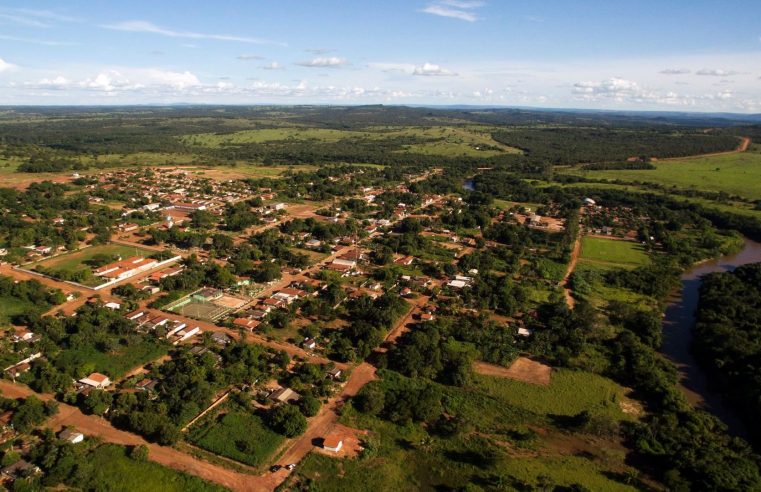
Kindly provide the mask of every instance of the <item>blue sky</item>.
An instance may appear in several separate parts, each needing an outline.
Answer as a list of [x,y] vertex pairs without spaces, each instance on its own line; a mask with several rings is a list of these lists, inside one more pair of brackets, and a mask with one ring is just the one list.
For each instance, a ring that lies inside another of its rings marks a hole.
[[189,102],[234,104],[299,103],[473,104],[515,106],[761,112],[761,1],[638,1],[382,0],[370,1],[271,0],[225,1],[0,1],[0,104],[116,104]]

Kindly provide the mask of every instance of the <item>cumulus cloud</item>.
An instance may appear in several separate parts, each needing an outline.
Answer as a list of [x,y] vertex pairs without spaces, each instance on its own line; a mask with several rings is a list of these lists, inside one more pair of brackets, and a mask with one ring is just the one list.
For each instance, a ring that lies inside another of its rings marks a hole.
[[420,11],[425,13],[442,17],[452,18],[469,22],[474,22],[479,19],[474,11],[484,5],[483,1],[469,0],[439,0],[430,3]]
[[1,73],[12,70],[12,69],[16,68],[16,66],[10,63],[5,61],[4,59],[0,58],[0,73]]
[[266,44],[285,45],[283,43],[262,39],[250,37],[225,34],[215,34],[201,33],[189,31],[178,31],[158,26],[150,22],[141,20],[130,20],[112,24],[101,25],[102,28],[120,31],[150,33],[168,37],[194,39],[204,39],[247,43],[256,44]]
[[241,54],[237,56],[237,59],[245,61],[257,60],[261,60],[265,58],[263,57],[258,55],[252,54]]
[[338,57],[317,57],[309,61],[298,62],[295,64],[306,67],[321,68],[337,68],[345,65],[348,63],[345,59]]
[[416,66],[413,71],[413,75],[422,76],[455,76],[458,74],[435,64],[429,63],[425,63],[420,66]]
[[82,90],[112,94],[141,91],[182,91],[203,86],[200,81],[191,71],[179,72],[156,69],[133,69],[117,70],[113,69],[103,71],[80,80],[72,80],[60,75],[54,78],[44,78],[36,82],[28,82],[23,85],[31,89],[58,90],[65,90],[69,91]]
[[731,71],[720,69],[712,69],[704,68],[696,72],[697,75],[706,76],[711,76],[726,77],[736,75],[740,72],[735,71]]
[[665,69],[660,71],[661,74],[672,75],[678,75],[687,74],[691,73],[691,70],[684,68],[667,68]]

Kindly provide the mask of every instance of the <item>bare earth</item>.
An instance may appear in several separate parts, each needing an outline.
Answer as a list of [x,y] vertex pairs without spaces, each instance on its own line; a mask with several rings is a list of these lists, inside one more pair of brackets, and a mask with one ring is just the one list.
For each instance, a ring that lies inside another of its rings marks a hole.
[[545,386],[549,385],[551,380],[551,367],[547,365],[537,362],[525,357],[520,357],[508,368],[479,361],[474,361],[473,368],[476,373],[483,375],[506,378],[533,384]]

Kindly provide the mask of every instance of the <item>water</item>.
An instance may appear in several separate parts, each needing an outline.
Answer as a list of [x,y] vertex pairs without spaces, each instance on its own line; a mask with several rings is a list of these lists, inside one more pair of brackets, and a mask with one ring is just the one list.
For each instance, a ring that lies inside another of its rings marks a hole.
[[747,436],[746,429],[735,413],[723,403],[721,395],[715,392],[709,387],[706,375],[698,365],[690,350],[692,339],[692,329],[695,323],[695,313],[698,305],[699,291],[702,276],[709,273],[730,271],[739,266],[751,263],[761,262],[761,243],[745,239],[743,250],[735,254],[725,256],[696,265],[681,276],[682,289],[673,295],[666,310],[663,325],[664,338],[662,351],[677,367],[679,374],[679,387],[693,406],[699,407],[711,412],[727,424],[732,434],[740,436]]
[[474,182],[472,179],[471,179],[464,181],[464,182],[462,186],[463,189],[469,191],[475,191]]

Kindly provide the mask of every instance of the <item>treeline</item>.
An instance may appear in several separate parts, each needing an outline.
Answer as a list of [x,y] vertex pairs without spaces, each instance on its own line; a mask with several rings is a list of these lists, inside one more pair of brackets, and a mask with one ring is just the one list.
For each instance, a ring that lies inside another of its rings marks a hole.
[[702,279],[696,325],[694,329],[693,350],[699,362],[708,372],[715,387],[721,391],[739,414],[751,432],[755,445],[761,445],[761,422],[757,419],[761,412],[761,379],[758,372],[761,367],[761,262],[742,266],[731,272],[713,273]]
[[708,134],[696,131],[691,132],[646,128],[638,129],[566,127],[556,128],[531,128],[527,127],[494,132],[492,136],[497,142],[522,149],[528,159],[544,161],[554,165],[619,161],[624,161],[631,157],[641,157],[645,159],[652,157],[675,157],[734,150],[740,143],[735,136]]

